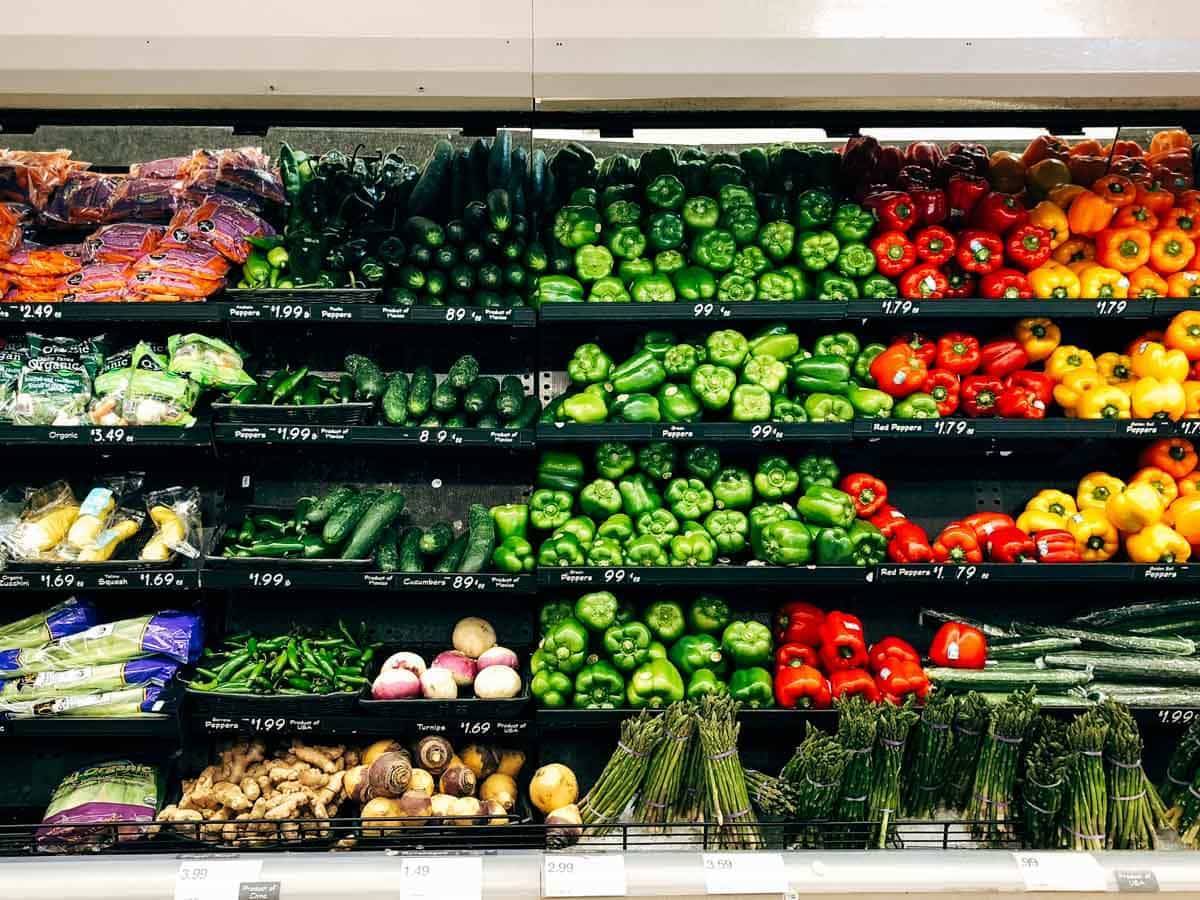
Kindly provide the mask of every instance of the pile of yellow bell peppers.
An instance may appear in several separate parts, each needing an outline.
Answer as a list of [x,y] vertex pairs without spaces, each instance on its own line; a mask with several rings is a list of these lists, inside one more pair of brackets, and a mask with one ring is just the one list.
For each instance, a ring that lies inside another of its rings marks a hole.
[[1063,528],[1072,535],[1083,561],[1108,561],[1123,547],[1129,560],[1136,563],[1183,563],[1195,552],[1200,553],[1200,473],[1197,469],[1198,457],[1193,444],[1183,438],[1159,439],[1145,448],[1139,458],[1140,467],[1127,482],[1103,471],[1090,472],[1079,481],[1074,496],[1060,490],[1043,490],[1032,498],[1015,524],[1028,533]]
[[1175,315],[1164,332],[1148,332],[1135,339],[1124,352],[1105,352],[1097,355],[1079,346],[1062,344],[1060,329],[1046,318],[1023,319],[1017,324],[1015,335],[1032,361],[1043,360],[1045,373],[1054,381],[1053,398],[1068,418],[1099,419],[1200,418],[1200,353],[1200,311],[1186,311]]

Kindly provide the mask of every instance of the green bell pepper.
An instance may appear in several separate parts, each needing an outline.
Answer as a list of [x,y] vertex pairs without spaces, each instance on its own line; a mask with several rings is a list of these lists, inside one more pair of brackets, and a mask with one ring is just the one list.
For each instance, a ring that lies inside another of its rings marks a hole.
[[642,349],[612,370],[610,376],[611,386],[619,393],[631,393],[655,390],[666,380],[667,374],[661,360],[650,350]]
[[793,300],[800,301],[812,299],[813,291],[809,276],[796,266],[792,265],[779,266],[776,271],[780,274],[786,275],[792,280],[794,288]]
[[580,186],[570,193],[568,201],[570,204],[596,207],[600,199],[598,191],[594,187],[584,186]]
[[883,275],[877,273],[866,278],[859,287],[860,294],[865,299],[894,299],[899,297],[899,289],[895,282]]
[[586,627],[574,617],[561,620],[543,637],[540,648],[544,656],[546,668],[551,671],[573,674],[583,668],[588,650],[589,637]]
[[856,416],[867,418],[885,418],[890,417],[895,398],[877,389],[852,384],[848,393],[847,398],[854,409]]
[[519,574],[532,571],[535,563],[533,548],[529,541],[518,535],[510,535],[502,540],[496,547],[492,555],[492,562],[500,571],[510,574]]
[[666,643],[672,643],[682,637],[686,628],[686,621],[682,607],[675,601],[660,600],[652,603],[645,610],[644,619],[646,624],[657,639]]
[[718,283],[717,292],[717,299],[722,302],[751,302],[756,298],[757,288],[752,276],[735,271],[724,275]]
[[779,395],[774,398],[772,404],[772,421],[782,423],[792,424],[808,422],[807,414],[802,403],[789,399],[785,396]]
[[875,271],[876,262],[874,254],[865,244],[858,242],[851,242],[843,245],[840,250],[836,262],[837,270],[845,277],[858,278],[865,278]]
[[567,373],[572,382],[583,384],[602,383],[607,379],[612,371],[613,361],[602,349],[597,343],[586,343],[577,347],[567,367]]
[[530,690],[540,706],[550,708],[564,708],[570,699],[573,686],[571,678],[565,673],[545,668],[533,675],[530,682]]
[[716,228],[705,232],[691,243],[691,258],[696,264],[712,271],[723,272],[733,268],[737,247],[734,237],[730,232],[722,228]]
[[688,449],[684,456],[684,466],[690,475],[701,480],[706,483],[711,482],[718,474],[721,468],[720,453],[715,447],[704,445],[695,445]]
[[851,364],[844,355],[817,355],[802,359],[793,359],[791,363],[791,385],[796,392],[810,393],[818,392],[837,394],[848,393]]
[[586,565],[599,567],[610,566],[621,566],[624,560],[622,544],[617,540],[605,537],[596,537],[586,549]]
[[575,272],[581,281],[594,281],[610,275],[614,265],[614,257],[607,247],[597,244],[587,244],[575,251]]
[[848,331],[823,335],[814,342],[813,352],[814,356],[840,356],[850,362],[855,360],[860,351],[860,343],[857,337]]
[[636,225],[625,225],[617,228],[609,235],[607,245],[611,255],[623,259],[636,259],[644,256],[647,246],[647,238]]
[[668,275],[659,273],[638,277],[633,283],[631,290],[631,295],[634,302],[650,302],[655,303],[674,302],[676,298],[674,287]]
[[686,265],[686,259],[679,250],[664,250],[656,253],[653,261],[656,272],[664,274],[671,275],[677,271],[682,270]]
[[680,526],[676,516],[669,510],[663,508],[642,514],[636,521],[636,526],[639,534],[650,535],[663,547],[667,546],[671,538],[679,532]]
[[620,278],[610,275],[593,282],[588,294],[587,302],[624,303],[633,301]]
[[749,531],[748,518],[738,510],[725,509],[709,512],[704,521],[704,527],[716,544],[719,552],[732,555],[740,552],[745,549]]
[[680,519],[691,520],[699,520],[714,509],[714,497],[702,481],[694,478],[675,478],[668,486],[665,497],[671,512]]
[[657,481],[669,481],[673,478],[678,459],[677,449],[672,443],[661,441],[648,443],[637,451],[637,465],[646,475]]
[[682,678],[675,666],[665,659],[651,659],[637,668],[629,679],[627,690],[627,698],[630,706],[636,709],[647,708],[659,709],[684,699],[685,688]]
[[832,221],[834,213],[834,199],[828,191],[814,188],[805,191],[798,196],[796,201],[794,216],[797,228],[804,230],[814,229],[826,226]]
[[737,375],[731,368],[710,363],[705,363],[698,366],[691,376],[690,385],[704,407],[710,410],[719,410],[725,408],[730,402],[733,390],[737,385]]
[[674,174],[661,174],[654,178],[646,187],[645,197],[651,204],[662,209],[677,209],[684,203],[685,191],[683,183]]
[[662,642],[655,640],[651,642],[649,650],[649,660],[667,660],[667,648]]
[[636,458],[632,447],[628,444],[620,442],[605,442],[598,445],[594,454],[594,464],[597,472],[601,477],[613,480],[618,479],[636,467]]
[[605,421],[608,417],[608,390],[606,386],[598,383],[589,385],[581,391],[563,398],[560,411],[564,419],[581,424],[597,424]]
[[553,235],[562,247],[574,249],[590,244],[596,243],[599,239],[602,229],[599,212],[592,206],[578,205],[568,205],[561,208],[554,218]]
[[659,567],[666,566],[670,563],[664,547],[652,534],[639,534],[628,541],[624,548],[626,563],[632,566]]
[[713,299],[717,292],[717,282],[708,270],[699,266],[691,265],[672,273],[673,282],[678,296],[684,300],[693,301],[700,301]]
[[651,260],[642,258],[636,259],[623,259],[618,266],[618,276],[625,285],[631,285],[639,278],[654,274],[653,264]]
[[884,561],[886,557],[888,540],[877,527],[865,520],[856,519],[849,528],[849,536],[854,548],[854,564],[863,566],[876,565]]
[[583,302],[584,296],[584,290],[582,284],[573,277],[562,274],[542,275],[537,278],[534,302],[536,306],[552,302]]
[[633,520],[623,512],[619,512],[603,520],[597,528],[597,536],[617,541],[622,544],[630,539],[635,534]]
[[657,250],[673,249],[682,245],[684,237],[684,221],[678,213],[665,211],[652,214],[648,221],[648,237],[650,245]]
[[723,695],[729,693],[728,685],[709,669],[699,669],[692,674],[687,686],[687,699],[696,700],[707,695]]
[[826,271],[818,274],[816,282],[816,299],[820,301],[859,299],[857,284],[851,279],[831,271]]
[[733,390],[730,417],[734,422],[761,422],[770,420],[772,407],[772,396],[765,388],[755,384],[740,384]]
[[721,647],[727,658],[731,660],[735,667],[765,665],[770,662],[772,653],[772,638],[770,629],[762,623],[751,620],[737,620],[729,623],[722,632]]
[[931,395],[921,392],[917,392],[906,397],[897,403],[893,409],[894,418],[907,419],[931,419],[940,417],[936,401]]
[[653,638],[652,633],[646,625],[640,622],[632,621],[622,625],[615,625],[606,630],[603,637],[603,647],[615,667],[623,672],[631,672],[649,659],[649,648]]
[[798,335],[791,331],[789,326],[784,324],[776,324],[764,328],[755,334],[749,342],[750,353],[755,356],[770,356],[785,363],[800,352],[800,341]]
[[866,387],[876,387],[876,381],[870,373],[870,367],[876,357],[885,351],[886,347],[882,344],[873,342],[864,346],[855,358],[852,368],[852,374],[855,380]]
[[625,702],[625,681],[620,672],[606,661],[598,661],[580,670],[575,676],[573,704],[576,709],[613,709],[623,707]]
[[741,207],[755,207],[755,199],[753,193],[744,185],[730,182],[721,185],[718,191],[718,200],[721,210],[727,211]]
[[728,230],[739,245],[746,245],[754,241],[760,228],[761,220],[753,204],[736,206],[723,212],[720,222],[721,227]]
[[716,544],[712,537],[701,527],[700,531],[695,531],[674,536],[669,544],[670,564],[674,567],[705,567],[714,565],[717,549]]
[[796,289],[794,280],[787,274],[777,271],[769,271],[761,274],[758,278],[756,286],[756,294],[757,298],[764,301],[779,302],[788,302],[796,300]]
[[847,529],[840,527],[826,527],[816,529],[814,538],[815,550],[815,561],[821,565],[835,565],[844,566],[853,564],[854,549]]
[[667,330],[653,330],[642,333],[639,338],[637,344],[637,350],[645,350],[649,352],[661,361],[673,346],[678,343],[678,339],[674,332]]
[[789,257],[793,251],[795,239],[795,227],[786,221],[773,221],[763,226],[758,235],[758,243],[768,257],[780,263]]
[[800,459],[797,466],[801,481],[801,488],[807,491],[810,487],[817,486],[833,487],[838,481],[840,477],[840,470],[832,457],[826,455],[808,454]]
[[579,566],[584,564],[586,558],[584,548],[574,535],[566,533],[545,539],[540,546],[538,552],[538,566],[550,567]]
[[641,207],[635,201],[628,199],[615,199],[605,206],[603,216],[605,224],[617,228],[638,224],[641,218]]
[[534,528],[543,531],[553,531],[570,519],[574,500],[569,492],[542,488],[534,491],[530,498],[530,520]]
[[815,272],[824,270],[835,263],[840,249],[840,244],[836,236],[831,231],[806,231],[800,233],[796,240],[796,255],[801,267],[805,270]]
[[605,631],[614,624],[618,606],[617,598],[609,591],[600,591],[582,595],[576,601],[573,612],[575,618],[591,631],[601,633]]
[[748,516],[750,527],[751,546],[754,546],[764,528],[773,522],[789,520],[798,521],[798,516],[794,508],[786,502],[780,503],[763,503],[753,506]]
[[509,537],[526,537],[529,516],[529,509],[526,503],[513,503],[491,507],[490,512],[495,529],[496,539],[501,542]]
[[[548,601],[541,607],[539,614],[540,634],[544,636],[557,624],[563,620],[573,616],[573,605],[567,601]],[[544,665],[544,653],[541,659]],[[538,657],[538,652],[533,655]]]
[[680,384],[668,383],[660,388],[657,396],[661,413],[664,421],[673,423],[695,421],[701,417],[702,411],[701,402],[688,384]]
[[568,534],[576,538],[582,548],[586,549],[593,541],[595,537],[595,522],[588,516],[573,516],[564,523],[552,533],[551,537],[558,537],[564,534]]
[[854,408],[844,396],[819,392],[809,395],[804,402],[804,409],[809,422],[850,422],[854,416]]
[[800,484],[799,472],[782,456],[769,456],[761,459],[753,481],[758,496],[770,500],[779,500],[796,492]]
[[623,511],[636,521],[644,514],[662,508],[662,502],[661,497],[654,485],[647,476],[641,473],[635,473],[622,478],[618,483],[618,488],[622,498]]
[[639,392],[631,394],[620,394],[612,409],[612,418],[617,421],[632,423],[659,422],[662,418],[661,412],[657,396],[646,392]]
[[775,565],[804,565],[811,559],[812,536],[808,528],[804,523],[790,519],[783,519],[763,525],[756,535],[752,531],[752,543],[756,558]]
[[750,358],[746,363],[742,371],[742,377],[748,383],[758,385],[773,394],[779,393],[787,378],[789,371],[787,365],[771,356],[767,355],[757,355]]
[[702,594],[695,598],[689,606],[688,615],[688,626],[691,631],[706,634],[719,634],[731,620],[731,614],[727,603],[719,597],[709,594]]
[[763,252],[756,246],[748,246],[741,249],[735,257],[734,264],[734,272],[751,280],[770,269],[772,265]]
[[720,217],[720,209],[717,203],[713,198],[702,195],[690,197],[684,202],[682,209],[682,216],[686,226],[693,231],[698,232],[708,231],[716,228]]
[[690,677],[697,669],[705,668],[717,672],[723,672],[725,668],[725,659],[721,651],[721,642],[712,634],[701,634],[699,635],[685,635],[672,644],[668,652],[668,658],[677,668],[684,677]]
[[749,508],[754,502],[754,488],[751,476],[745,469],[737,467],[727,467],[722,470],[717,477],[712,488],[717,507],[723,509],[738,509]]
[[875,227],[876,221],[873,214],[858,204],[849,202],[838,205],[833,217],[830,228],[841,242],[846,243],[864,241]]
[[819,485],[814,485],[807,488],[802,496],[797,499],[796,509],[800,516],[808,523],[819,526],[835,526],[846,528],[855,520],[856,514],[853,500],[850,495],[836,488]]
[[773,679],[765,667],[755,666],[749,668],[739,669],[734,672],[729,682],[729,692],[732,698],[750,709],[768,708],[774,705]]

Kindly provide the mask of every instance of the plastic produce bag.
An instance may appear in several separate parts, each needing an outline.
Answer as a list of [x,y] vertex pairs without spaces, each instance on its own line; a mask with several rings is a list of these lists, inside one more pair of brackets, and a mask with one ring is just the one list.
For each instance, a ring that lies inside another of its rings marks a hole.
[[0,259],[6,258],[19,246],[24,242],[26,228],[31,220],[33,211],[28,205],[16,203],[0,203]]
[[95,543],[97,539],[108,526],[122,498],[141,489],[144,477],[141,472],[128,475],[107,478],[91,488],[80,505],[78,515],[69,529],[65,539],[64,548],[76,552]]
[[199,386],[184,376],[169,372],[169,359],[164,348],[142,342],[107,359],[94,383],[96,397],[88,414],[92,423],[105,426],[162,425],[191,426],[195,420],[191,413],[199,394]]
[[184,275],[196,280],[217,281],[223,278],[230,270],[230,263],[216,250],[204,244],[192,244],[186,247],[177,245],[165,244],[140,259],[134,264],[133,270],[135,277],[143,273],[168,272]]
[[0,648],[10,650],[33,647],[85,630],[96,624],[97,616],[95,608],[91,601],[69,598],[61,603],[28,617],[0,626]]
[[156,529],[151,538],[142,549],[138,559],[143,561],[158,562],[169,560],[173,553],[179,553],[191,559],[197,558],[200,554],[201,534],[201,495],[197,488],[172,487],[149,494],[146,499],[147,511]]
[[86,168],[91,164],[71,159],[71,151],[62,149],[48,152],[0,149],[0,201],[12,201],[29,204],[40,210],[45,207],[53,191],[73,173]]
[[190,156],[165,158],[132,164],[129,170],[130,176],[134,178],[178,180],[184,178],[186,171],[186,167],[191,158]]
[[[37,834],[38,847],[45,852],[63,852],[99,850],[118,842],[123,843],[137,840],[148,834],[162,800],[159,772],[155,767],[126,760],[116,760],[77,770],[66,776],[54,791]],[[113,828],[113,821],[145,823]]]
[[125,661],[155,655],[164,655],[183,663],[190,663],[198,659],[203,645],[203,622],[199,616],[176,611],[168,611],[151,615],[96,625],[84,631],[30,648],[0,651],[0,675],[7,679],[43,672]]
[[134,220],[142,222],[166,222],[173,216],[179,207],[184,182],[145,178],[127,178],[120,182],[112,197],[106,220],[112,222]]
[[32,333],[29,337],[30,357],[22,369],[13,410],[13,422],[23,425],[76,425],[84,421],[92,394],[92,382],[103,361],[103,343],[101,339],[47,338]]
[[29,349],[21,342],[12,342],[0,349],[0,421],[11,421],[21,373],[29,359]]
[[185,247],[211,247],[227,259],[240,264],[245,262],[252,248],[246,238],[275,235],[275,231],[270,224],[242,204],[218,195],[208,199],[199,206],[180,211],[172,221],[168,229],[165,245]]
[[127,176],[81,171],[70,175],[64,183],[56,189],[43,211],[43,215],[50,221],[75,225],[97,224],[110,220],[113,199]]
[[123,690],[129,687],[147,685],[162,687],[168,684],[180,667],[178,662],[158,657],[57,671],[51,671],[0,682],[0,702],[35,701],[80,694],[93,694]]
[[54,716],[73,717],[124,717],[147,713],[160,713],[165,707],[165,700],[162,696],[163,688],[157,684],[124,688],[107,692],[87,692],[40,699],[22,700],[10,700],[0,695],[0,718],[24,718]]
[[224,279],[210,280],[165,270],[145,270],[134,273],[126,289],[130,302],[196,301],[217,293],[224,285]]
[[170,355],[170,372],[185,375],[203,387],[219,389],[234,389],[255,384],[254,380],[245,372],[242,358],[235,349],[220,339],[194,333],[183,335],[173,335],[168,338],[168,348]]
[[14,529],[4,531],[3,540],[12,557],[21,560],[51,559],[51,554],[65,538],[71,526],[79,514],[79,505],[69,485],[63,480],[28,492],[24,511]]
[[133,263],[152,252],[162,240],[164,230],[161,226],[139,223],[121,223],[102,226],[83,241],[85,264],[103,263],[124,264]]

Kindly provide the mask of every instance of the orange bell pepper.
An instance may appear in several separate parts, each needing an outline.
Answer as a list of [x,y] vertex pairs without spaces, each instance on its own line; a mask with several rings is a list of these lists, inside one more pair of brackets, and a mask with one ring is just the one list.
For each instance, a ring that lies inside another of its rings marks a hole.
[[1159,418],[1164,417],[1176,421],[1183,417],[1186,410],[1186,398],[1181,382],[1145,377],[1136,381],[1131,394],[1133,418]]
[[1052,251],[1052,260],[1062,265],[1069,265],[1076,262],[1093,260],[1095,256],[1095,246],[1093,241],[1072,236]]
[[1154,342],[1163,343],[1165,339],[1165,332],[1158,330],[1149,330],[1143,332],[1130,341],[1127,345],[1125,351],[1126,355],[1131,356],[1135,352],[1144,344],[1148,342]]
[[1195,256],[1196,250],[1195,242],[1182,230],[1177,228],[1162,228],[1153,235],[1149,250],[1150,267],[1161,274],[1168,275],[1185,269]]
[[1072,156],[1097,156],[1102,155],[1103,151],[1101,143],[1095,139],[1084,139],[1071,146],[1069,153]]
[[1182,298],[1187,299],[1200,298],[1200,270],[1186,270],[1172,275],[1167,280],[1168,287],[1167,298]]
[[1111,227],[1116,229],[1127,228],[1136,228],[1148,232],[1154,232],[1158,226],[1158,216],[1147,207],[1139,204],[1132,204],[1119,209],[1113,220]]
[[1200,471],[1192,473],[1177,481],[1177,486],[1181,497],[1190,496],[1194,494],[1200,494]]
[[1080,280],[1066,265],[1049,261],[1028,273],[1028,280],[1037,299],[1077,299],[1080,295]]
[[1096,236],[1096,260],[1099,264],[1127,274],[1146,264],[1151,258],[1151,236],[1149,232],[1140,228],[1131,227],[1117,228],[1103,230]]
[[1193,493],[1182,495],[1170,504],[1163,519],[1171,526],[1195,549],[1200,543],[1200,493]]
[[1108,175],[1097,180],[1092,186],[1092,191],[1112,206],[1118,208],[1130,205],[1136,202],[1137,190],[1133,182],[1121,175]]
[[1125,274],[1115,269],[1094,263],[1081,263],[1077,273],[1080,283],[1080,299],[1122,299],[1127,297],[1130,283]]
[[1195,419],[1200,418],[1200,381],[1192,380],[1188,380],[1183,383],[1183,387],[1185,398],[1185,410],[1183,418],[1188,419]]
[[1014,336],[1021,345],[1030,362],[1038,362],[1048,358],[1061,343],[1061,329],[1048,318],[1040,317],[1020,319],[1014,330]]
[[1090,191],[1084,191],[1075,197],[1068,212],[1068,222],[1071,233],[1075,235],[1094,235],[1107,228],[1116,212],[1116,208],[1104,198]]
[[1076,197],[1083,193],[1087,192],[1086,188],[1075,184],[1064,184],[1050,190],[1047,196],[1050,201],[1064,210],[1069,209]]
[[1105,156],[1110,156],[1114,159],[1119,159],[1128,157],[1141,158],[1144,154],[1143,149],[1137,141],[1126,139],[1118,139],[1109,144],[1105,145],[1102,152]]
[[1070,236],[1069,225],[1067,216],[1063,210],[1051,201],[1046,200],[1037,204],[1029,213],[1029,222],[1046,230],[1050,235],[1050,242],[1052,249],[1059,248]]
[[1174,207],[1164,214],[1160,215],[1159,225],[1161,229],[1178,229],[1194,240],[1200,237],[1200,211],[1194,209],[1181,207]]
[[1193,141],[1187,131],[1180,129],[1168,129],[1156,133],[1151,140],[1148,150],[1149,154],[1164,153],[1175,149],[1184,148],[1191,150]]
[[1166,296],[1167,288],[1167,282],[1147,266],[1143,266],[1128,274],[1130,282],[1129,298],[1143,299],[1162,298]]
[[1187,377],[1190,366],[1188,358],[1181,350],[1169,349],[1161,343],[1154,341],[1143,341],[1136,346],[1130,356],[1131,369],[1138,378],[1149,377],[1182,383]]
[[1157,218],[1164,215],[1174,206],[1175,200],[1174,195],[1168,191],[1156,185],[1151,187],[1137,187],[1136,204],[1144,207],[1151,211]]
[[1174,501],[1178,495],[1178,489],[1174,478],[1169,472],[1154,466],[1146,466],[1136,471],[1130,480],[1129,484],[1142,483],[1147,483],[1158,493],[1164,508]]
[[1176,315],[1170,320],[1164,336],[1164,342],[1166,346],[1181,351],[1192,363],[1200,359],[1200,311],[1194,310],[1187,310]]
[[1175,479],[1183,478],[1195,470],[1200,460],[1192,442],[1183,438],[1168,438],[1155,441],[1143,449],[1139,456],[1139,464],[1145,467],[1157,468]]

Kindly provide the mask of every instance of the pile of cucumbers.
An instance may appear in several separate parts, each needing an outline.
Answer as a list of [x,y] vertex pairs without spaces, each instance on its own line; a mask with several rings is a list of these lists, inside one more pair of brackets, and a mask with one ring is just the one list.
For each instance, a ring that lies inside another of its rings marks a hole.
[[389,425],[434,428],[461,428],[514,429],[532,427],[542,409],[536,397],[526,396],[520,379],[512,374],[501,379],[488,375],[481,375],[479,360],[468,354],[458,358],[439,382],[430,366],[420,366],[411,373],[397,371],[387,375],[373,360],[358,354],[349,354],[344,361],[345,370],[354,382],[356,400],[378,402],[382,421]]
[[480,504],[473,504],[469,510],[466,530],[456,535],[454,524],[442,522],[424,528],[413,525],[388,530],[379,545],[376,554],[376,561],[380,571],[414,573],[428,572],[441,573],[479,573],[490,563],[496,546],[496,531],[490,508]]

